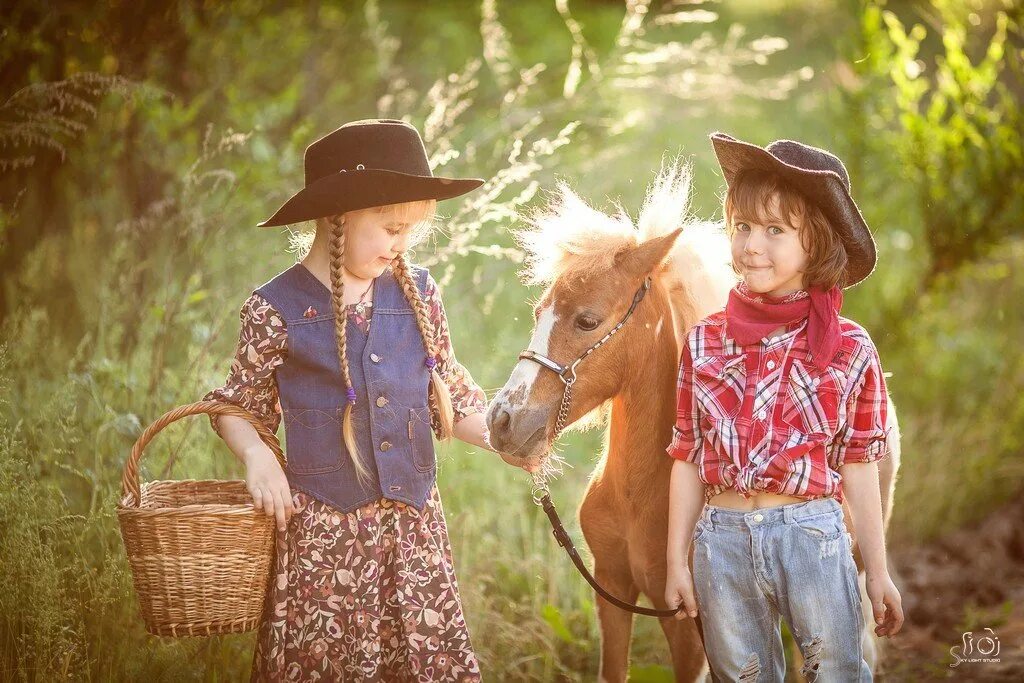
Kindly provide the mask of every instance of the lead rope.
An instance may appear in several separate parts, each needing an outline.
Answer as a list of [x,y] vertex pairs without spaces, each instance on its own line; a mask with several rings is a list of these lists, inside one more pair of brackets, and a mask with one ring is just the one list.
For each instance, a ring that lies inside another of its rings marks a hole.
[[[534,503],[542,508],[549,520],[555,540],[564,549],[579,572],[593,589],[605,600],[619,608],[637,614],[658,617],[673,617],[683,609],[682,605],[674,609],[659,610],[626,602],[612,595],[599,584],[584,563],[563,524],[550,497],[546,474],[539,471],[532,473],[533,484],[531,490],[531,497]],[[571,403],[571,391],[576,379],[575,368],[585,358],[611,338],[625,323],[650,287],[650,279],[645,279],[623,319],[603,337],[586,351],[570,365],[564,368],[549,358],[528,350],[521,353],[519,357],[535,361],[558,374],[565,386],[557,415],[554,438],[558,437],[565,428]],[[693,618],[703,645],[704,639],[702,624],[699,615]]]
[[[535,471],[533,475],[533,486],[530,494],[534,502],[543,509],[552,527],[552,533],[559,546],[563,547],[578,571],[598,594],[610,603],[623,610],[642,615],[658,617],[673,617],[683,609],[682,605],[674,609],[659,610],[626,602],[612,595],[599,584],[584,563],[563,524],[551,499],[547,483],[547,475]],[[561,433],[568,411],[568,405],[571,398],[571,380],[566,386],[556,425],[557,433]],[[703,645],[703,631],[699,614],[694,619]]]

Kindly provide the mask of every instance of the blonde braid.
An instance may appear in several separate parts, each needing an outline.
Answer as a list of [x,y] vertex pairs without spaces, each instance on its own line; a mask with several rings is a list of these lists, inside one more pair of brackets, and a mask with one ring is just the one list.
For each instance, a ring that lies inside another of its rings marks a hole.
[[392,260],[392,266],[397,280],[401,286],[407,300],[415,312],[416,323],[428,355],[426,361],[431,373],[430,387],[440,416],[440,440],[447,440],[453,435],[454,423],[454,413],[450,393],[447,385],[441,376],[437,364],[438,350],[430,322],[429,311],[411,274],[408,262],[403,254]]
[[357,398],[352,382],[346,354],[346,333],[347,315],[343,299],[344,287],[343,273],[345,249],[344,215],[338,215],[326,219],[330,228],[329,253],[332,307],[335,317],[335,333],[339,363],[346,388],[346,404],[343,420],[342,437],[360,482],[367,486],[372,485],[372,478],[368,469],[360,459],[352,423],[352,411]]

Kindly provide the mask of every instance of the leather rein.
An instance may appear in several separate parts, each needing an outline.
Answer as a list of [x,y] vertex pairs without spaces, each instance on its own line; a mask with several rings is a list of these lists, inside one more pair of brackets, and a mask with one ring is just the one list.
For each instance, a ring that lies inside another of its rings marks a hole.
[[[683,609],[682,605],[674,609],[662,610],[644,607],[623,601],[607,592],[596,580],[587,568],[562,523],[551,499],[547,484],[535,478],[532,496],[535,503],[543,508],[551,525],[554,538],[566,551],[576,568],[598,594],[610,603],[621,609],[637,614],[658,617],[672,617]],[[636,292],[629,308],[621,320],[605,335],[569,364],[563,366],[550,358],[531,350],[525,350],[519,354],[519,359],[531,360],[556,373],[565,385],[557,416],[554,439],[564,430],[570,408],[572,387],[576,380],[576,368],[586,358],[605,343],[621,329],[632,315],[651,287],[651,278],[647,276]],[[703,635],[699,614],[695,620],[703,641]]]

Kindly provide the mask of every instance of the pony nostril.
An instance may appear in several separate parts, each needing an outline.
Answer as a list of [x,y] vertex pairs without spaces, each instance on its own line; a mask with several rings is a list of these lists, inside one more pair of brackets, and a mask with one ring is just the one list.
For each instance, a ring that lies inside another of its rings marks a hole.
[[508,409],[504,408],[500,408],[497,412],[493,421],[492,431],[507,432],[510,428],[512,416]]

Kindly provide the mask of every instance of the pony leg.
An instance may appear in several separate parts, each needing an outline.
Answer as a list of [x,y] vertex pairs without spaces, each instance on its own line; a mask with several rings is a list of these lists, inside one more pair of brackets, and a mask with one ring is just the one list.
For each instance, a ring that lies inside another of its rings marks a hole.
[[[660,618],[659,622],[668,643],[672,658],[675,680],[682,683],[690,683],[698,681],[704,681],[707,673],[707,662],[695,621],[689,618],[681,620],[673,618]],[[661,604],[658,608],[665,608]]]
[[[601,634],[601,657],[598,680],[602,683],[625,682],[627,679],[633,619],[633,613],[621,609],[597,595],[597,612]],[[595,566],[594,576],[600,585],[617,598],[633,603],[639,595],[639,590],[635,585],[627,572],[612,573]]]

